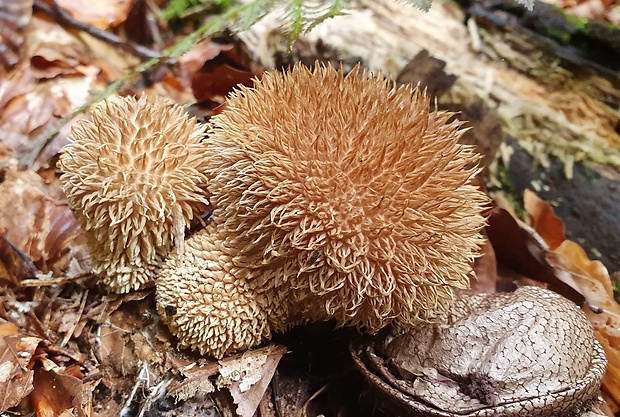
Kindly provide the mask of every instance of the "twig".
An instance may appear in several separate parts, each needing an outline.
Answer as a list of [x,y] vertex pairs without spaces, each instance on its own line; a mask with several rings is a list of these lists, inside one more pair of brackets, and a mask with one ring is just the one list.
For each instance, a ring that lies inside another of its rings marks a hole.
[[141,406],[140,411],[137,417],[143,417],[149,411],[152,404],[159,399],[165,397],[167,388],[170,384],[172,382],[172,378],[168,378],[163,380],[159,383],[153,387],[149,389],[149,395]]
[[86,272],[73,276],[69,277],[65,277],[51,278],[44,274],[35,274],[35,278],[31,279],[25,279],[19,282],[23,287],[42,287],[57,286],[61,286],[67,283],[79,280],[84,278],[93,276],[91,272]]
[[320,389],[310,396],[299,411],[298,413],[298,417],[307,417],[308,415],[308,408],[311,402],[315,399],[321,394],[326,391],[326,389],[330,386],[331,382],[331,381],[321,387]]
[[158,52],[146,47],[125,40],[113,33],[77,20],[59,6],[55,0],[51,0],[51,6],[47,5],[43,0],[34,0],[34,11],[39,11],[47,15],[64,26],[82,31],[96,38],[120,47],[144,59],[151,59],[161,56]]
[[80,305],[72,324],[66,333],[59,346],[62,348],[68,343],[78,325],[80,320],[82,317],[84,309],[87,299],[89,292],[87,288],[82,294],[82,297]]
[[52,344],[48,344],[45,348],[46,352],[55,354],[55,355],[67,357],[86,369],[89,372],[93,372],[97,371],[97,368],[88,362],[88,359],[84,358],[80,352],[78,352]]
[[141,369],[135,384],[129,396],[126,401],[124,406],[119,413],[119,417],[124,417],[128,416],[132,414],[131,409],[132,403],[139,389],[142,385],[146,385],[146,389],[150,388],[149,366],[147,361],[144,361]]

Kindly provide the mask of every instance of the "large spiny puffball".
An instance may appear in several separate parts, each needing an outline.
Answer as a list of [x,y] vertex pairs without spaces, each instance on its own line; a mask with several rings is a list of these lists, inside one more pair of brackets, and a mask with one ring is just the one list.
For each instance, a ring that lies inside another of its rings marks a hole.
[[[335,319],[338,325],[354,326],[363,331],[374,332],[391,323],[401,327],[416,324],[450,308],[454,289],[467,287],[472,263],[482,241],[480,232],[486,221],[481,213],[488,199],[472,182],[479,156],[470,147],[457,143],[463,132],[451,113],[430,110],[430,100],[423,93],[408,86],[399,88],[381,76],[370,77],[357,69],[346,76],[333,68],[319,66],[312,71],[300,65],[285,73],[269,72],[251,88],[240,87],[228,100],[224,111],[212,118],[206,154],[209,196],[215,207],[214,216],[215,232],[199,232],[192,238],[211,251],[193,254],[206,259],[216,259],[221,251],[237,272],[237,284],[251,291],[272,331],[281,331],[299,322]],[[181,278],[186,287],[193,280],[201,280],[203,274],[191,275],[170,265],[158,278],[158,302],[172,299],[163,293]],[[194,304],[183,313],[197,322],[205,321],[217,296],[205,290],[204,305]],[[183,345],[205,345],[181,330],[175,332]],[[182,319],[178,314],[166,318],[170,323]],[[202,352],[223,354],[209,346]],[[183,305],[183,297],[174,302]]]
[[192,219],[208,206],[205,170],[208,161],[203,141],[205,126],[198,124],[195,118],[189,118],[181,106],[168,104],[164,99],[146,96],[137,99],[130,97],[108,99],[90,110],[90,120],[79,121],[73,129],[70,144],[63,149],[58,166],[64,171],[61,178],[70,205],[86,236],[94,272],[115,292],[123,293],[141,288],[153,280],[162,263],[175,244],[181,252],[185,231]]

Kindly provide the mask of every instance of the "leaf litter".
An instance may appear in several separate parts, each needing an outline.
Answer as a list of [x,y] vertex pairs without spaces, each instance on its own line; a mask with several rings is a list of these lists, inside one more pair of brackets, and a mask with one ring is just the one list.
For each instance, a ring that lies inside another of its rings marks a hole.
[[[4,132],[0,148],[0,377],[0,411],[26,412],[30,410],[41,416],[191,415],[230,409],[240,416],[263,415],[283,415],[277,409],[304,411],[330,384],[323,378],[292,383],[286,371],[295,354],[287,358],[287,346],[296,346],[296,332],[282,338],[283,344],[273,344],[216,362],[175,348],[175,341],[157,317],[151,291],[112,296],[97,286],[89,270],[88,254],[83,237],[68,208],[54,169],[18,169],[38,161],[34,168],[53,166],[52,158],[65,142],[69,131],[67,126],[43,155],[31,156],[43,133],[87,99],[89,90],[102,88],[139,61],[83,33],[78,35],[46,20],[28,15],[31,3],[21,1],[11,17],[11,40],[11,52],[2,57],[7,77],[0,78],[0,131]],[[602,393],[612,409],[620,409],[620,308],[614,299],[611,278],[601,263],[589,260],[580,246],[564,238],[563,225],[549,205],[530,192],[525,197],[530,226],[501,209],[492,211],[486,232],[490,239],[476,265],[477,280],[471,279],[475,290],[489,292],[523,283],[547,286],[582,304],[610,361]],[[164,69],[152,84],[132,86],[127,92],[149,91],[187,102],[196,97],[207,109],[203,114],[207,117],[236,83],[248,84],[259,70],[247,68],[230,52],[231,47],[205,41],[180,60],[180,70]],[[87,3],[65,0],[59,3],[77,19],[104,28],[120,25],[129,16],[129,1]],[[311,369],[304,366],[321,366],[331,351],[323,346],[302,366],[297,363],[292,369]],[[10,3],[0,0],[0,9]],[[16,54],[25,54],[20,62]]]

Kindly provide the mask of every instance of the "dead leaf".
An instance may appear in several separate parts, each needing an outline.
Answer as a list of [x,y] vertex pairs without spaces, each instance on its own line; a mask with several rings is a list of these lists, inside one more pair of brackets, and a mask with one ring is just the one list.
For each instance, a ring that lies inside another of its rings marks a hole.
[[6,230],[5,239],[28,256],[29,260],[42,272],[50,272],[56,276],[67,269],[72,259],[77,259],[82,268],[73,272],[82,273],[88,271],[88,252],[83,234],[64,199],[64,195],[58,181],[48,184],[36,173],[30,170],[20,171],[11,168],[5,174],[5,180],[0,185],[0,230]]
[[36,267],[27,259],[21,253],[6,237],[6,230],[0,230],[0,279],[6,287],[18,287],[23,279],[34,276],[36,273]]
[[200,70],[206,62],[211,60],[218,56],[223,51],[229,51],[234,46],[215,43],[210,39],[206,39],[197,44],[184,54],[179,57],[177,66],[179,74],[178,75],[179,80],[188,86],[190,86],[193,78]]
[[470,278],[470,286],[473,291],[480,292],[492,293],[496,292],[496,287],[498,279],[497,268],[497,262],[491,242],[487,238],[481,249],[482,255],[474,262],[474,267],[475,277]]
[[98,73],[98,69],[88,64],[91,57],[88,47],[73,34],[57,24],[35,16],[32,22],[32,27],[27,40],[28,44],[27,53],[31,66],[31,71],[36,79],[49,79],[61,75],[79,75],[92,76]]
[[0,67],[7,71],[13,68],[20,60],[20,50],[25,40],[24,31],[30,21],[32,14],[33,0],[0,0],[0,45],[2,45],[0,56]]
[[125,21],[131,9],[133,0],[57,0],[57,3],[77,20],[104,29],[116,26]]
[[61,370],[46,370],[39,366],[35,368],[34,389],[30,395],[34,410],[36,413],[37,417],[76,417],[79,415],[78,410],[81,404],[82,383],[79,378],[66,374]]
[[134,351],[131,339],[131,334],[129,331],[111,324],[109,325],[101,325],[98,330],[96,347],[94,351],[102,365],[108,368],[110,372],[117,376],[133,376],[139,371],[140,363]]
[[33,385],[34,373],[29,367],[33,355],[41,339],[34,337],[25,336],[18,333],[19,329],[16,325],[3,321],[0,325],[0,414],[8,409],[16,406],[34,389]]
[[179,369],[185,378],[181,381],[175,380],[170,384],[167,391],[168,395],[173,396],[178,401],[187,400],[201,394],[205,395],[215,391],[215,387],[209,378],[217,374],[219,367],[219,363],[212,362],[205,365],[201,365],[195,362],[188,362],[187,365]]
[[207,101],[220,100],[220,102],[239,84],[251,87],[253,84],[254,73],[240,68],[234,59],[232,52],[222,51],[216,57],[206,62],[198,72],[196,72],[192,80],[192,89],[197,100],[201,102]]
[[220,375],[217,380],[218,388],[228,387],[234,402],[237,406],[237,415],[241,417],[252,417],[256,411],[277,367],[278,362],[287,349],[281,345],[270,345],[263,348],[248,351],[242,354],[220,360]]
[[528,189],[524,190],[524,206],[530,218],[531,225],[549,246],[551,250],[555,250],[565,239],[564,225],[561,219],[556,216],[552,208],[549,204],[538,197],[535,193]]
[[563,280],[567,277],[563,274],[558,275],[556,270],[549,264],[546,257],[549,251],[541,237],[537,235],[535,231],[513,217],[505,209],[494,209],[489,216],[488,226],[485,230],[493,246],[499,264],[527,277],[549,284],[549,288],[582,306],[585,300],[584,296]]
[[[42,137],[55,126],[59,117],[67,116],[69,109],[76,108],[88,99],[90,89],[95,88],[93,84],[93,77],[72,77],[65,80],[55,80],[38,83],[32,91],[12,99],[4,108],[0,109],[0,129],[3,133],[3,142],[15,150],[18,158],[23,161],[33,150],[38,149]],[[39,156],[39,160],[47,164],[49,160],[66,142],[69,126],[62,130],[60,135],[49,145],[45,154]]]

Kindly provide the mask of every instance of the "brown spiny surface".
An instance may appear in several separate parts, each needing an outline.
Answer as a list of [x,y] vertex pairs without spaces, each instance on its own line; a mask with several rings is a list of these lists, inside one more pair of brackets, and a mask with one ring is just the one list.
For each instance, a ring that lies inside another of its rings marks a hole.
[[205,128],[186,115],[182,106],[168,104],[165,99],[143,96],[139,100],[132,97],[110,99],[92,108],[89,121],[80,121],[72,130],[72,142],[62,150],[59,164],[63,172],[61,179],[71,208],[85,233],[94,270],[113,291],[122,293],[141,288],[151,281],[174,244],[182,248],[184,233],[192,218],[204,210],[208,203],[204,171],[207,162],[202,141]]
[[[224,253],[238,272],[237,279],[250,289],[260,304],[272,330],[281,331],[297,323],[335,319],[338,325],[353,326],[372,333],[391,323],[401,327],[415,324],[449,308],[453,299],[453,289],[467,287],[472,262],[478,251],[484,219],[481,212],[488,199],[472,182],[478,157],[470,147],[457,143],[463,132],[451,113],[430,111],[430,100],[423,93],[408,86],[399,88],[382,76],[372,76],[357,69],[345,76],[335,68],[318,66],[314,71],[299,65],[286,73],[269,72],[251,88],[242,87],[230,96],[225,111],[212,118],[206,154],[209,195],[214,206],[215,232],[202,232],[190,239],[200,239],[211,250]],[[158,286],[173,289],[175,281],[202,280],[202,274],[188,275],[184,265],[179,273],[169,267],[160,276]],[[197,346],[193,335],[172,325],[182,344]],[[207,319],[203,306],[196,304],[187,314],[200,323]],[[211,305],[214,295],[204,290],[204,307]],[[220,259],[220,253],[199,255],[207,259]]]

